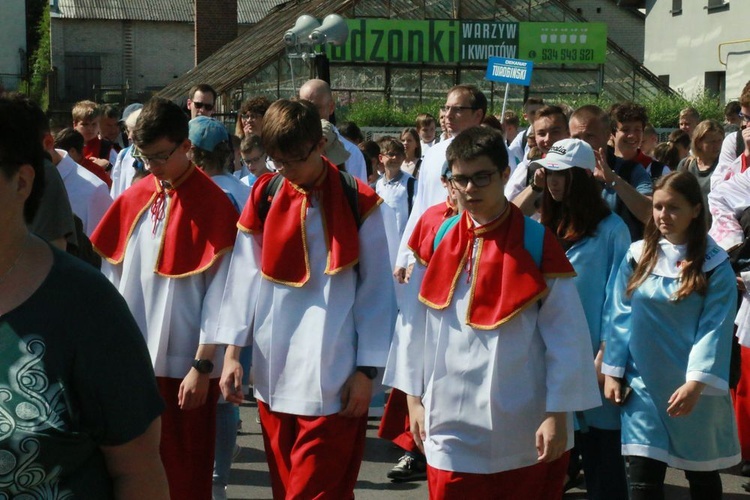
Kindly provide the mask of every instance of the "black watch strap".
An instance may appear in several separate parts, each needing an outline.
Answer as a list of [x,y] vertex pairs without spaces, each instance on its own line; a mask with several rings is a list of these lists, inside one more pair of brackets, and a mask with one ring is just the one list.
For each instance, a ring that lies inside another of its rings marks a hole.
[[378,373],[378,369],[376,367],[370,366],[357,366],[356,371],[363,373],[368,379],[372,380],[376,378]]
[[192,367],[196,369],[199,373],[204,374],[209,374],[213,371],[214,365],[212,361],[208,359],[193,359]]

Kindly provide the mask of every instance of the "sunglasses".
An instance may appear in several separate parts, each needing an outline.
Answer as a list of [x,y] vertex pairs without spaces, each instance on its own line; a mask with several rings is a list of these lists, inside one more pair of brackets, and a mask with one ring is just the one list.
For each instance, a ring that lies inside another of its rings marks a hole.
[[206,111],[210,111],[214,109],[214,104],[205,103],[196,101],[192,101],[193,106],[197,109],[202,109],[205,107]]

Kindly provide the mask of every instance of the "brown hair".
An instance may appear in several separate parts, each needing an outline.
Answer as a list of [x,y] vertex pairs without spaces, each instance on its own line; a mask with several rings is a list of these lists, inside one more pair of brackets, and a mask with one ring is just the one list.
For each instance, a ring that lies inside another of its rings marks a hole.
[[436,121],[434,117],[430,114],[426,113],[421,113],[417,115],[415,123],[416,125],[416,129],[419,130],[430,124],[436,125]]
[[724,127],[717,121],[712,119],[708,119],[700,122],[695,128],[693,132],[691,145],[693,152],[696,153],[703,148],[698,148],[698,143],[704,139],[707,134],[712,133],[718,133],[723,139],[724,135]]
[[419,159],[422,155],[421,148],[421,143],[420,138],[416,129],[412,127],[407,127],[402,130],[399,138],[402,142],[405,134],[410,134],[415,141],[416,144],[415,149],[415,158]]
[[265,151],[272,157],[281,152],[300,155],[306,153],[309,146],[320,142],[323,136],[320,116],[313,102],[301,99],[293,101],[281,99],[274,102],[269,108],[264,116],[264,124],[262,132],[262,141]]
[[600,194],[601,189],[595,179],[582,168],[575,167],[564,170],[566,179],[565,196],[562,201],[555,201],[548,189],[544,189],[541,208],[541,223],[552,230],[559,239],[572,243],[586,237],[594,235],[600,222],[610,214],[611,210]]
[[72,117],[74,122],[80,122],[89,119],[93,119],[98,117],[101,115],[101,111],[99,107],[95,102],[88,100],[84,100],[76,103],[72,110]]
[[[672,298],[679,301],[694,292],[704,295],[708,286],[706,277],[702,270],[705,259],[707,244],[707,232],[705,212],[701,190],[696,177],[687,171],[676,171],[668,174],[658,179],[655,184],[654,191],[665,190],[681,195],[693,206],[701,205],[700,212],[691,222],[687,229],[687,253],[680,275],[681,286]],[[634,290],[644,282],[657,263],[659,243],[662,236],[654,221],[652,216],[648,221],[645,228],[642,254],[627,285],[626,292],[627,296],[631,296]]]

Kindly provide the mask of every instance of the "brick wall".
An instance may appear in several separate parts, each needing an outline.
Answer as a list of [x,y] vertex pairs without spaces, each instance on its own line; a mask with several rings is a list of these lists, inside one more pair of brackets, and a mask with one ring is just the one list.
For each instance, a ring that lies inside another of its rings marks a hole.
[[227,43],[236,38],[238,33],[237,20],[237,0],[195,0],[195,66],[201,62]]

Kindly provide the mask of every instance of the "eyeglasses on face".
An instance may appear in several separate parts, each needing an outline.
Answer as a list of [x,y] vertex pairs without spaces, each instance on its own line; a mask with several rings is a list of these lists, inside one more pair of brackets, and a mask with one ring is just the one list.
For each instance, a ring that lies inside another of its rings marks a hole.
[[214,104],[200,102],[196,101],[192,101],[193,106],[197,109],[201,109],[205,108],[208,111],[212,111],[214,108]]
[[387,152],[381,153],[381,154],[390,158],[395,158],[399,157],[404,156],[404,154],[400,152],[395,152],[391,151],[393,152]]
[[241,158],[242,165],[243,164],[247,166],[253,163],[255,163],[259,161],[264,159],[264,155],[259,155],[259,156],[247,158]]
[[453,113],[457,114],[461,114],[465,110],[475,110],[478,108],[471,106],[451,106],[445,105],[441,106],[440,110],[447,115]]
[[474,186],[478,188],[485,187],[489,185],[494,174],[499,174],[499,171],[496,170],[492,171],[485,171],[479,172],[471,176],[459,175],[461,174],[453,175],[449,170],[446,174],[447,178],[456,189],[464,190],[468,187],[469,181]]
[[747,115],[741,112],[739,113],[738,114],[739,118],[744,122],[750,122],[750,115]]
[[263,118],[263,115],[258,114],[254,113],[246,113],[241,115],[241,120],[244,121],[258,120]]
[[165,155],[164,154],[160,155],[148,156],[144,155],[140,150],[136,149],[137,150],[131,154],[136,159],[142,161],[146,165],[164,165],[179,147],[180,146],[179,142],[172,150],[171,152]]
[[285,160],[270,158],[271,162],[273,163],[276,168],[281,168],[285,166],[290,166],[294,164],[298,164],[307,161],[310,156],[316,147],[318,143],[314,143],[309,150],[307,154],[303,157],[297,159]]

